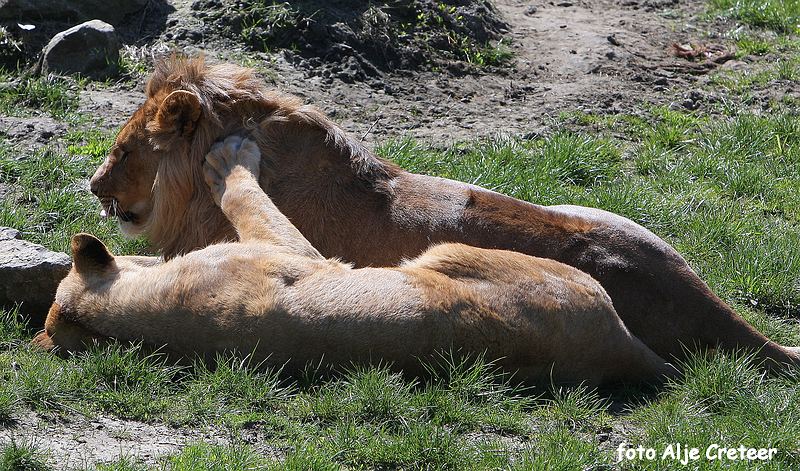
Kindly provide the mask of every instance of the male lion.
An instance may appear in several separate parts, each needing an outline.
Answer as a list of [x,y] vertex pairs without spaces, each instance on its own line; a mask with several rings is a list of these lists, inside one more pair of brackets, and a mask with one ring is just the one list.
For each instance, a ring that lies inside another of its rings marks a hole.
[[385,359],[404,371],[413,371],[420,360],[439,350],[453,348],[465,353],[483,353],[528,382],[602,383],[656,381],[676,371],[625,328],[602,287],[587,274],[558,262],[507,251],[483,249],[459,244],[440,244],[396,268],[357,268],[323,257],[275,206],[258,184],[260,151],[256,143],[233,136],[212,148],[203,171],[214,199],[237,232],[240,242],[218,244],[157,265],[142,257],[113,257],[99,240],[87,234],[76,235],[72,242],[74,268],[60,285],[44,331],[33,340],[40,347],[76,351],[95,338],[135,339],[185,355],[207,355],[227,349],[253,353],[256,359],[294,367],[323,358],[334,365]]
[[144,233],[169,258],[215,242],[235,239],[235,231],[216,205],[202,178],[202,162],[214,141],[242,131],[254,137],[262,151],[260,183],[278,207],[323,256],[339,258],[360,267],[393,265],[404,259],[415,257],[432,245],[443,242],[458,242],[478,247],[510,250],[566,263],[591,275],[603,286],[628,329],[662,358],[682,357],[686,348],[744,347],[758,351],[759,358],[800,365],[798,350],[778,345],[754,329],[709,289],[674,249],[646,229],[625,218],[597,209],[574,206],[545,207],[527,203],[470,184],[409,173],[371,153],[313,107],[302,105],[299,99],[267,90],[251,71],[234,65],[208,65],[201,59],[173,58],[159,63],[146,88],[147,100],[121,130],[110,153],[91,180],[91,190],[100,198],[106,214],[117,217],[126,234]]

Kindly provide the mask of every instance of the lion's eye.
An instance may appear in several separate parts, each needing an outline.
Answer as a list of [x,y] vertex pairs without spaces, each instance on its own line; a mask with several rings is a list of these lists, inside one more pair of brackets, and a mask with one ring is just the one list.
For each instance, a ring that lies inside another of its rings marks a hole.
[[128,151],[121,150],[119,154],[118,160],[121,162],[125,160],[128,157],[129,153]]

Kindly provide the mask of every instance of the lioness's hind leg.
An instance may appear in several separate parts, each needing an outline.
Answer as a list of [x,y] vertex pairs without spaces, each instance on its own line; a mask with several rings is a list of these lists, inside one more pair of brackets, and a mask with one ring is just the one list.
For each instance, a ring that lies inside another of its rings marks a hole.
[[238,136],[228,136],[224,142],[215,144],[207,155],[203,169],[205,178],[214,199],[237,232],[242,242],[257,241],[274,244],[296,254],[316,258],[323,258],[319,253],[277,208],[267,194],[263,191],[258,182],[260,158],[260,150],[255,142]]

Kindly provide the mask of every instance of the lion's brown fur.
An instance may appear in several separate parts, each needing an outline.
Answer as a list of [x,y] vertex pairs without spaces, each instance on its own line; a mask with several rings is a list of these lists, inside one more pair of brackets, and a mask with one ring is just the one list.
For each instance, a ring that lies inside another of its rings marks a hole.
[[[665,357],[684,356],[686,346],[757,349],[762,359],[800,364],[798,352],[773,343],[749,325],[706,286],[673,248],[644,228],[620,216],[596,209],[571,206],[545,207],[523,202],[468,184],[408,173],[374,155],[314,108],[303,104],[297,99],[267,89],[249,70],[230,64],[208,65],[201,59],[172,59],[159,63],[147,87],[147,101],[121,132],[116,142],[123,147],[131,128],[147,126],[153,148],[148,157],[157,161],[158,169],[152,185],[152,212],[139,227],[168,258],[218,241],[235,239],[235,233],[202,184],[201,162],[214,141],[231,134],[246,134],[258,142],[262,156],[260,184],[283,212],[324,256],[341,258],[358,266],[388,266],[416,256],[437,242],[460,242],[479,247],[507,249],[564,262],[590,274],[603,285],[628,328],[658,354]],[[166,135],[151,121],[169,93],[181,89],[197,95],[203,113],[192,136]],[[93,191],[114,196],[135,190],[131,186],[113,180],[109,167],[100,168],[93,179]],[[134,136],[143,147],[141,135]]]

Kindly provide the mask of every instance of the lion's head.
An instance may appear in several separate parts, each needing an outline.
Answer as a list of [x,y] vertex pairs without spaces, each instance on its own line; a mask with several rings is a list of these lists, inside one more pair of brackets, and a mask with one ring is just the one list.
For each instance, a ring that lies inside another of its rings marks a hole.
[[90,180],[90,189],[101,201],[103,215],[117,218],[124,233],[131,236],[143,234],[168,257],[234,236],[230,226],[214,204],[202,177],[203,158],[215,140],[233,133],[247,132],[255,127],[259,120],[287,109],[298,109],[300,100],[265,90],[251,70],[229,64],[209,65],[201,58],[195,59],[174,57],[158,63],[146,87],[146,101],[121,129],[109,154]]
[[205,155],[216,140],[235,133],[247,135],[258,143],[262,157],[260,182],[283,212],[288,215],[310,240],[317,240],[311,232],[319,229],[319,220],[337,218],[325,211],[339,211],[342,204],[337,192],[356,192],[367,187],[372,194],[353,196],[354,204],[380,198],[392,192],[389,181],[398,171],[397,167],[378,158],[356,140],[350,137],[314,107],[302,104],[299,98],[267,89],[251,70],[229,64],[208,65],[204,60],[173,57],[158,64],[146,87],[146,101],[121,130],[109,155],[91,179],[91,189],[102,202],[104,214],[118,219],[124,232],[129,235],[144,234],[167,258],[237,236],[227,220],[215,204],[203,179],[202,165]]

